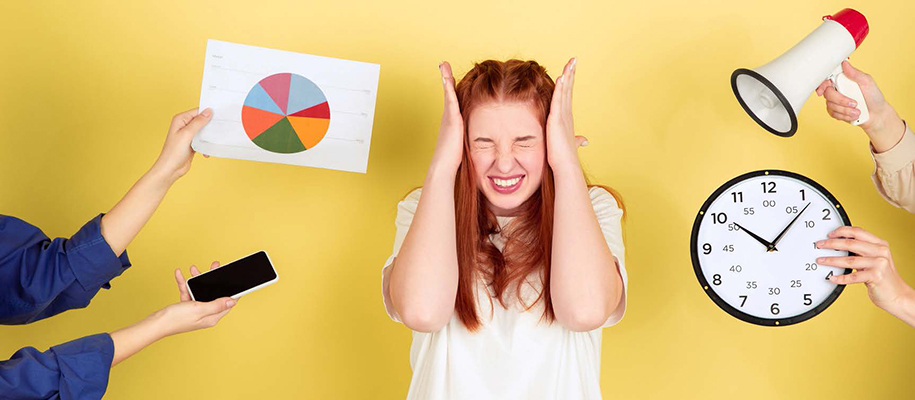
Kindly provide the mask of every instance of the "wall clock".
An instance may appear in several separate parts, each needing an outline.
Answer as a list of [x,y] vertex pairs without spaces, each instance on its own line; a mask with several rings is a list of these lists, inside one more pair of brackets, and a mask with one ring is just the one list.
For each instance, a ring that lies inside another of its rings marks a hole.
[[703,204],[694,222],[691,237],[691,255],[695,274],[703,290],[717,306],[738,319],[762,326],[783,326],[802,322],[819,314],[836,300],[845,287],[828,281],[829,276],[850,273],[850,269],[820,266],[814,261],[821,256],[847,256],[849,252],[815,248],[815,243],[826,238],[828,233],[843,225],[850,225],[849,218],[838,200],[823,187],[811,179],[792,172],[777,170],[761,170],[743,174],[723,184]]

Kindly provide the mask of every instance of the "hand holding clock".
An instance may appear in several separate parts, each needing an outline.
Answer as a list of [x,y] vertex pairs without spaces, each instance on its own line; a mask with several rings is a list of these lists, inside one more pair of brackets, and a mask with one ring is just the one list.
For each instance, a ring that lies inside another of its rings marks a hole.
[[915,328],[915,291],[903,281],[896,270],[888,242],[859,227],[843,226],[828,234],[829,239],[817,242],[817,248],[849,251],[857,255],[841,257],[821,257],[816,260],[819,265],[856,269],[852,274],[830,276],[829,281],[842,285],[857,283],[864,283],[867,288],[869,297],[874,304]]

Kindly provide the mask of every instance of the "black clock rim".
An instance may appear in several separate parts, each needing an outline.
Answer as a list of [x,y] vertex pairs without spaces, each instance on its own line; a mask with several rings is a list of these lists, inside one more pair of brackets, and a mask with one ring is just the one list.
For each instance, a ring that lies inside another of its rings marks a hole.
[[[690,251],[694,272],[701,287],[708,297],[720,308],[732,316],[742,321],[762,326],[786,326],[796,324],[810,319],[819,314],[835,302],[844,289],[846,285],[838,285],[826,299],[814,308],[806,312],[792,317],[775,319],[760,318],[743,312],[735,308],[722,299],[713,289],[702,273],[697,247],[698,241],[698,232],[703,218],[712,202],[737,183],[753,177],[772,175],[790,177],[801,181],[820,191],[835,207],[845,226],[851,226],[850,219],[839,201],[827,190],[821,185],[807,177],[793,172],[774,169],[768,169],[745,173],[729,180],[718,188],[706,199],[696,217],[693,224],[690,242]],[[851,273],[852,269],[845,269],[846,274]]]
[[[798,126],[797,117],[791,105],[781,91],[772,83],[766,78],[757,72],[749,69],[739,68],[732,73],[731,78],[731,84],[732,90],[739,103],[746,113],[759,125],[771,133],[781,137],[791,137],[797,132]],[[788,113],[792,127],[786,132],[779,131],[771,127],[760,119],[748,106],[741,96],[737,86],[737,78],[741,75],[748,75],[756,79],[762,83],[774,93]]]

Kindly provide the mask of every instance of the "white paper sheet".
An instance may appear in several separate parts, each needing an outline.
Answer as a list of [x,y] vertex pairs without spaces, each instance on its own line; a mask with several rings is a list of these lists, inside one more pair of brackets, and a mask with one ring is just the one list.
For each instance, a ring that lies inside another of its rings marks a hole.
[[[212,40],[208,40],[199,105],[200,109],[211,108],[214,115],[210,123],[196,135],[192,144],[193,150],[210,156],[297,165],[365,173],[367,168],[379,75],[381,65],[304,54]],[[268,151],[256,145],[245,131],[242,122],[242,108],[249,93],[263,78],[279,73],[292,73],[306,78],[318,86],[323,93],[330,109],[330,122],[325,135],[317,144],[307,150],[287,154]]]

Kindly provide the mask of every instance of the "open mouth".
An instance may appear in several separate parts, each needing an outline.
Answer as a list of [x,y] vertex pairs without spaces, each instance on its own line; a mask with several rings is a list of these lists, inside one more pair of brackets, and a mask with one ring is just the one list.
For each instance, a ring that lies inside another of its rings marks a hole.
[[521,174],[507,177],[497,177],[489,176],[490,183],[494,190],[501,194],[509,194],[515,192],[521,185],[525,176]]

